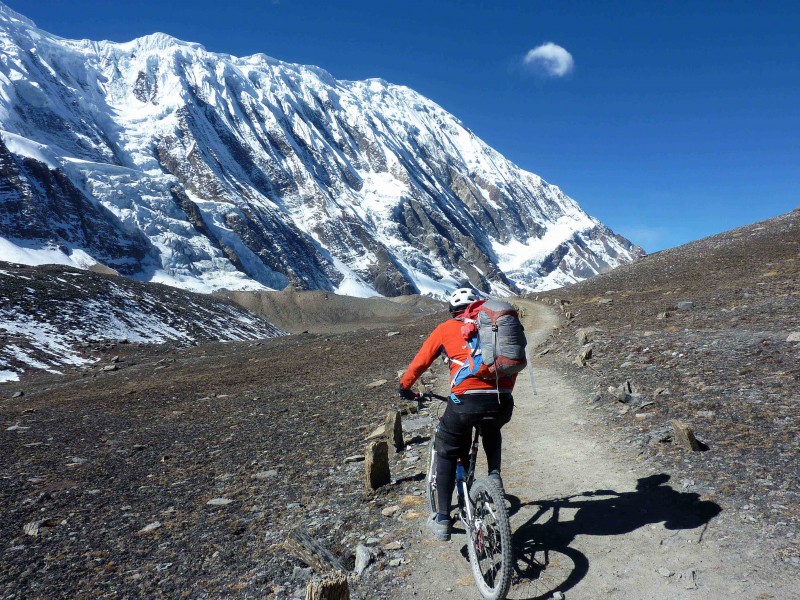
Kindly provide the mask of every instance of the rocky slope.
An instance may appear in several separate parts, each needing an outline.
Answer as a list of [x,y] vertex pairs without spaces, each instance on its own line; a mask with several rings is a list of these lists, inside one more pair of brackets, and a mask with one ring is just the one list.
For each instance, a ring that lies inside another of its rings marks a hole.
[[320,289],[352,295],[440,294],[464,280],[493,293],[545,289],[582,279],[638,258],[642,251],[589,216],[558,188],[512,164],[436,104],[409,89],[380,80],[338,81],[322,69],[281,62],[262,55],[241,58],[208,52],[201,46],[156,33],[124,44],[58,39],[0,2],[0,259],[31,262],[59,262],[82,266],[98,261],[130,276],[196,289]]
[[[754,523],[763,535],[784,541],[785,549],[776,559],[800,565],[800,552],[792,542],[800,532],[800,481],[797,469],[800,440],[800,210],[653,255],[608,274],[541,296],[563,308],[564,326],[552,336],[548,353],[595,389],[588,404],[631,443],[641,458],[668,464],[685,486],[719,502],[734,521]],[[675,435],[670,421],[680,419],[692,428],[706,451],[688,453],[669,442]]]
[[[288,598],[302,594],[309,571],[281,547],[288,531],[298,524],[352,566],[354,549],[360,542],[374,548],[377,562],[353,588],[353,598],[390,598],[408,565],[396,566],[406,555],[401,529],[416,524],[421,504],[420,480],[427,437],[409,431],[409,450],[392,458],[393,482],[374,495],[363,492],[363,463],[344,460],[363,451],[365,438],[396,400],[394,382],[395,371],[412,357],[421,337],[432,329],[439,315],[406,324],[406,316],[384,329],[325,335],[311,334],[226,343],[94,346],[97,364],[81,372],[69,370],[61,377],[44,372],[29,373],[19,382],[0,384],[0,498],[5,514],[0,523],[0,595],[4,598],[100,596],[115,594],[129,597],[198,596]],[[346,349],[349,360],[338,360],[342,349]],[[394,513],[381,512],[394,504]]]
[[94,273],[60,265],[33,267],[0,262],[0,381],[17,380],[25,371],[42,370],[57,373],[76,367],[85,367],[95,362],[97,349],[120,343],[152,344],[169,342],[185,345],[202,341],[259,339],[281,335],[281,331],[266,321],[229,302],[156,284],[140,283],[116,276]]

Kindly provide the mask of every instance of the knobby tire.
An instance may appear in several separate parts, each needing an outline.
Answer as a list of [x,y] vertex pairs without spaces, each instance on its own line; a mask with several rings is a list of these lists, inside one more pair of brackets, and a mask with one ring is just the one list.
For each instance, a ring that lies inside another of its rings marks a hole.
[[428,470],[426,478],[426,493],[430,514],[435,515],[438,511],[438,500],[435,486],[436,470],[436,462],[437,460],[435,448],[436,433],[434,432],[429,442],[428,463]]
[[480,593],[487,600],[502,600],[506,595],[510,587],[513,567],[513,562],[511,532],[508,513],[503,493],[493,480],[486,478],[475,481],[470,490],[470,498],[474,507],[474,520],[481,520],[480,529],[476,529],[473,522],[467,529],[468,552],[474,578]]

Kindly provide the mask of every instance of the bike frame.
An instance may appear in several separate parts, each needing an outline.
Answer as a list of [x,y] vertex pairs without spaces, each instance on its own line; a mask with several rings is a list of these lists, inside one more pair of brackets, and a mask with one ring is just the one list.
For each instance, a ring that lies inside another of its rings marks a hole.
[[481,432],[480,423],[475,428],[475,432],[470,453],[470,466],[469,471],[463,481],[457,482],[458,492],[463,500],[466,517],[462,513],[461,519],[467,527],[472,528],[474,516],[474,507],[470,499],[469,493],[469,489],[474,480],[474,476],[478,453],[479,444],[479,440]]

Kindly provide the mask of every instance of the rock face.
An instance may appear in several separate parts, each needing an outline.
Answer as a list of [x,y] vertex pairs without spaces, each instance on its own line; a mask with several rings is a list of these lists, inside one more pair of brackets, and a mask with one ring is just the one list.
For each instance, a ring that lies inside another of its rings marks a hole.
[[0,257],[18,247],[42,249],[80,267],[99,261],[124,274],[198,290],[283,288],[320,289],[355,295],[441,294],[463,281],[495,294],[550,288],[594,275],[639,257],[643,251],[590,217],[558,188],[509,162],[436,104],[409,89],[380,80],[339,81],[317,67],[284,63],[262,55],[240,58],[207,52],[202,46],[157,33],[124,44],[67,40],[48,34],[0,3],[0,130],[0,242]]
[[[89,365],[97,360],[87,349],[92,344],[123,341],[138,343],[172,343],[184,345],[213,340],[236,341],[260,339],[282,335],[281,331],[266,321],[229,302],[207,295],[193,293],[161,285],[144,283],[60,265],[30,267],[0,262],[0,381],[15,380],[18,374],[31,369],[42,369],[59,374],[67,367]],[[119,356],[114,356],[109,364],[102,367],[103,372],[118,371]]]

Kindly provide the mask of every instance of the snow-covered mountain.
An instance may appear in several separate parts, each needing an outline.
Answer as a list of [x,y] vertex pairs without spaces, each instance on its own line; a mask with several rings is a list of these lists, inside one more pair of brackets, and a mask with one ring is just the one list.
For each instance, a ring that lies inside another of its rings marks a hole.
[[95,342],[162,343],[166,342],[187,343],[202,341],[238,341],[273,337],[285,334],[265,320],[230,302],[204,294],[197,294],[161,285],[148,284],[60,265],[33,267],[0,262],[0,383],[18,380],[21,373],[30,370],[45,370],[59,374],[66,368],[86,366],[96,361],[89,347]]
[[484,291],[498,293],[551,288],[588,277],[639,257],[643,251],[592,218],[558,188],[521,169],[488,146],[441,107],[408,88],[379,80],[339,81],[320,68],[281,62],[263,55],[241,58],[208,52],[201,46],[158,33],[126,43],[65,40],[40,30],[31,21],[0,4],[0,259],[87,265],[98,261],[128,276],[200,290],[284,288],[321,289],[352,295],[439,294],[466,280]]

